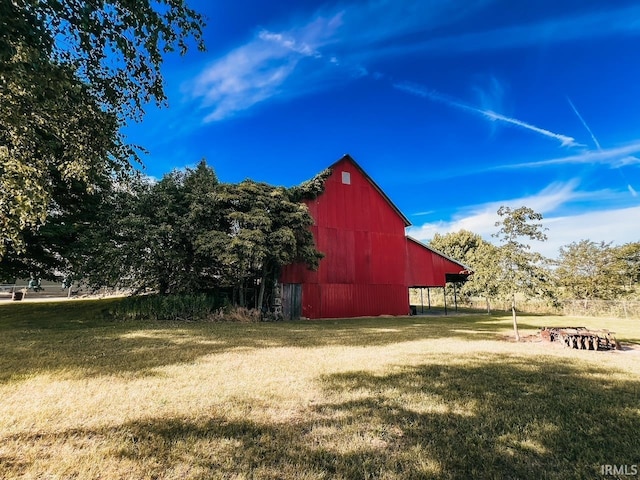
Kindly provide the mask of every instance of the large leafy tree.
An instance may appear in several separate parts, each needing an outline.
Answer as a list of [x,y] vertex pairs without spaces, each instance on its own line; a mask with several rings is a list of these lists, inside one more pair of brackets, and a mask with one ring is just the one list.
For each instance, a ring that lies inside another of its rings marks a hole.
[[481,236],[467,230],[463,229],[456,232],[452,232],[442,235],[437,232],[429,243],[430,246],[449,257],[464,263],[469,261],[473,255],[473,253],[484,241]]
[[613,299],[618,295],[622,284],[622,279],[615,251],[609,243],[602,242],[598,243],[588,240],[581,240],[560,248],[555,272],[558,284],[562,289],[564,296],[575,299]]
[[442,235],[436,233],[430,242],[430,246],[450,257],[466,265],[470,266],[474,273],[462,287],[462,293],[471,296],[485,297],[487,311],[491,312],[491,299],[496,296],[498,292],[499,270],[499,253],[497,247],[484,240],[480,235],[463,229],[457,232],[453,232]]
[[0,44],[0,53],[4,59],[13,57],[26,49],[35,57],[49,59],[52,63],[71,67],[106,109],[120,113],[127,118],[141,116],[145,104],[152,101],[161,102],[166,101],[161,70],[163,54],[177,50],[185,54],[191,38],[200,50],[204,48],[201,33],[204,24],[202,16],[188,6],[185,0],[89,0],[85,1],[61,0],[15,0],[2,3],[1,18],[4,35]]
[[163,88],[161,69],[163,54],[177,49],[184,54],[191,38],[202,49],[201,31],[204,20],[181,0],[111,0],[78,2],[70,0],[14,0],[0,2],[0,158],[0,260],[10,251],[21,252],[27,247],[23,233],[36,231],[56,209],[60,202],[56,195],[65,194],[83,184],[88,192],[95,191],[102,177],[124,171],[138,158],[119,132],[119,127],[127,121],[141,119],[144,105],[152,101],[162,105],[166,100]]
[[[57,182],[53,189],[52,209],[46,223],[36,230],[26,230],[23,234],[23,239],[27,249],[23,254],[11,249],[0,261],[0,277],[3,281],[12,282],[17,278],[23,278],[29,274],[52,280],[60,280],[64,277],[77,277],[78,271],[77,266],[83,263],[81,258],[86,247],[82,244],[96,229],[101,230],[95,225],[105,216],[102,211],[107,210],[104,200],[110,197],[113,184],[110,178],[96,178],[90,191],[86,183],[77,180],[70,182]],[[109,202],[109,208],[113,203]]]
[[228,240],[222,256],[226,271],[226,277],[238,294],[239,304],[244,305],[246,301],[245,288],[250,284],[259,286],[256,302],[260,308],[263,304],[266,286],[275,280],[281,267],[296,262],[305,262],[309,268],[316,269],[322,256],[315,248],[312,234],[309,227],[313,224],[307,206],[296,200],[311,192],[303,193],[299,187],[287,189],[249,180],[240,183],[224,185],[220,192],[221,205],[223,209]]
[[516,294],[535,295],[550,294],[548,273],[544,266],[545,260],[543,256],[538,253],[531,251],[531,247],[528,242],[534,240],[544,242],[547,238],[541,223],[542,215],[525,206],[514,209],[502,205],[497,212],[500,218],[495,224],[499,231],[494,235],[500,242],[500,261],[502,276],[500,284],[502,292],[510,298],[515,337],[518,342],[520,338],[517,324],[516,301]]
[[220,184],[214,172],[203,159],[195,169],[171,172],[156,183],[141,178],[111,192],[108,202],[101,206],[97,226],[88,231],[78,244],[85,246],[76,271],[92,284],[127,287],[140,291],[148,289],[164,293],[178,293],[212,291],[223,288],[233,289],[238,304],[247,305],[247,290],[259,285],[255,301],[260,307],[264,302],[266,287],[274,281],[283,265],[303,261],[311,268],[316,268],[321,257],[315,248],[310,227],[312,223],[307,207],[297,200],[301,194],[299,188],[288,189],[248,180],[235,184]]
[[64,210],[63,205],[71,198],[76,198],[81,187],[87,193],[99,192],[107,176],[121,172],[132,151],[121,140],[118,134],[118,120],[114,114],[104,111],[86,85],[80,83],[69,67],[51,64],[47,59],[31,58],[27,52],[0,64],[0,190],[0,260],[8,250],[21,251],[26,246],[22,234],[25,230],[33,233],[52,216],[60,217]]
[[213,170],[203,161],[194,169],[168,173],[157,183],[141,177],[134,182],[128,182],[124,188],[114,190],[108,200],[102,207],[100,220],[80,242],[84,257],[79,263],[78,274],[95,286],[127,287],[139,291],[148,289],[165,294],[212,290],[218,286],[218,249],[203,251],[199,242],[204,235],[220,237],[217,247],[224,246],[223,233],[216,230],[220,224],[215,202],[215,196],[219,183]]
[[633,291],[633,287],[640,284],[640,242],[632,242],[614,248],[614,255],[616,259],[617,270],[622,278],[622,283],[628,291]]

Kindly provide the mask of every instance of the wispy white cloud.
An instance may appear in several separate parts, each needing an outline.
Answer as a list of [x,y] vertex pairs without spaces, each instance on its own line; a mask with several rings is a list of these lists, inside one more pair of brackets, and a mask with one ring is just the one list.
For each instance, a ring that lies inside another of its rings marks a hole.
[[330,18],[320,17],[313,20],[306,25],[287,32],[273,32],[263,29],[250,41],[218,59],[206,67],[195,80],[189,83],[186,88],[190,97],[201,100],[201,106],[209,111],[204,120],[208,122],[223,120],[276,96],[293,96],[308,92],[308,86],[298,85],[285,91],[285,85],[304,59],[323,59],[318,49],[333,33],[340,26],[340,14]]
[[504,165],[491,168],[496,170],[544,167],[573,164],[605,164],[615,168],[619,168],[625,166],[640,164],[640,160],[631,154],[640,152],[640,140],[628,145],[607,149],[603,149],[596,151],[589,150],[577,154],[538,161]]
[[292,52],[298,53],[304,56],[312,56],[316,58],[322,58],[322,54],[310,45],[304,42],[300,43],[295,38],[288,37],[281,33],[275,33],[264,30],[259,33],[258,38],[267,42],[273,42]]
[[435,212],[432,210],[428,210],[430,211],[423,211],[412,213],[412,216],[424,216],[433,214]]
[[383,44],[389,44],[397,41],[401,41],[408,35],[423,32],[427,32],[453,24],[477,13],[496,0],[468,0],[462,3],[448,0],[431,0],[427,2],[420,0],[377,0],[375,1],[343,3],[339,6],[343,24],[338,36],[332,46],[344,53],[357,53],[365,51],[373,53]]
[[632,206],[602,210],[594,210],[572,215],[561,215],[562,208],[573,202],[596,200],[605,196],[619,196],[614,192],[582,192],[577,189],[578,181],[553,184],[533,196],[486,203],[462,210],[449,221],[432,222],[408,228],[408,234],[427,243],[436,233],[444,234],[465,229],[481,235],[487,241],[495,243],[496,239],[492,236],[497,230],[495,224],[499,219],[497,211],[501,205],[517,208],[524,205],[544,215],[543,226],[549,229],[546,232],[548,239],[544,242],[531,242],[532,249],[550,258],[556,257],[561,246],[583,239],[610,241],[619,244],[639,240],[638,228],[629,218],[640,218],[640,206]]
[[[383,74],[371,70],[371,63],[386,56],[410,55],[418,51],[446,55],[479,50],[504,49],[614,35],[640,35],[640,22],[631,20],[640,17],[640,5],[621,8],[604,7],[600,10],[482,32],[463,33],[449,37],[432,38],[425,42],[414,41],[418,33],[438,32],[481,11],[496,0],[475,0],[464,2],[464,6],[449,0],[435,0],[427,2],[420,0],[378,0],[371,2],[342,3],[336,7],[327,7],[310,14],[306,22],[293,22],[281,29],[263,29],[248,41],[213,61],[186,88],[190,96],[199,100],[207,113],[205,121],[222,120],[270,99],[294,97],[334,85],[336,68],[346,69],[352,79],[368,76],[383,78]],[[484,107],[478,111],[488,119],[507,123],[553,137],[553,132],[504,116]],[[566,146],[576,144],[573,138],[557,134],[554,138]],[[314,68],[302,68],[305,59],[315,59]]]
[[[373,47],[381,42],[390,41],[414,32],[426,30],[456,21],[494,1],[490,0],[473,0],[460,7],[447,0],[435,0],[427,3],[419,0],[394,1],[380,0],[375,2],[344,4],[334,9],[324,8],[311,15],[306,23],[294,24],[280,31],[264,29],[246,43],[229,52],[208,65],[197,78],[184,87],[190,97],[199,100],[202,108],[207,111],[205,122],[219,121],[233,116],[269,99],[296,97],[334,84],[332,77],[336,75],[336,67],[341,67],[342,81],[346,78],[358,79],[367,76],[380,79],[384,74],[370,71],[362,62],[355,60],[354,54]],[[307,57],[317,60],[312,73],[300,66]]]
[[561,146],[568,147],[580,146],[573,137],[568,136],[556,133],[533,125],[511,117],[506,116],[489,110],[484,110],[464,103],[431,89],[427,89],[421,86],[411,83],[404,82],[393,84],[394,88],[437,102],[468,112],[480,115],[486,119],[493,121],[500,121],[556,140],[560,142]]
[[617,245],[640,241],[637,224],[629,219],[640,218],[640,206],[632,206],[630,207],[591,211],[569,216],[548,217],[543,223],[548,229],[547,234],[549,240],[537,249],[546,256],[552,258],[556,256],[560,247],[584,239],[595,241],[612,242]]
[[442,233],[464,229],[480,234],[488,240],[495,231],[495,223],[499,218],[497,214],[498,208],[503,205],[515,208],[525,205],[540,213],[545,214],[553,211],[570,201],[579,198],[580,194],[576,190],[579,183],[575,180],[565,183],[554,183],[536,194],[531,196],[499,201],[494,201],[466,208],[457,215],[450,221],[444,222],[427,223],[423,225],[410,227],[410,234],[417,238],[426,240],[432,237],[435,232]]
[[[579,112],[569,97],[567,99],[574,112],[590,135],[599,152],[603,151],[601,145],[589,126]],[[621,157],[623,158],[613,158],[612,167],[619,168],[629,165],[640,164],[640,158],[630,155]],[[633,197],[637,197],[637,193],[630,183],[626,185],[629,192]],[[623,173],[620,174],[625,182],[627,181]]]
[[432,38],[426,41],[409,44],[396,45],[378,49],[375,53],[378,57],[423,52],[438,55],[447,55],[492,50],[504,50],[568,42],[591,38],[601,38],[615,35],[634,36],[640,35],[640,5],[617,7],[612,3],[599,9],[584,13],[544,19],[539,21],[482,31],[462,33],[457,35]]
[[[477,99],[478,108],[485,111],[505,111],[505,86],[503,82],[499,80],[495,75],[488,76],[480,76],[472,88],[473,93]],[[491,127],[491,133],[495,134],[498,129],[499,122],[492,122]]]
[[191,95],[202,100],[202,106],[210,110],[203,121],[207,122],[221,120],[254,106],[264,100],[277,94],[281,86],[294,69],[300,58],[291,58],[288,52],[283,53],[283,47],[267,48],[264,40],[257,40],[238,49],[211,65],[197,78],[192,86]]
[[505,85],[494,75],[490,75],[480,79],[482,80],[482,84],[479,83],[473,86],[473,91],[478,98],[480,107],[483,110],[489,110],[496,111],[503,110],[503,104],[505,93]]
[[630,155],[617,159],[614,165],[614,166],[618,168],[632,165],[636,165],[640,164],[640,158],[637,157],[632,155]]

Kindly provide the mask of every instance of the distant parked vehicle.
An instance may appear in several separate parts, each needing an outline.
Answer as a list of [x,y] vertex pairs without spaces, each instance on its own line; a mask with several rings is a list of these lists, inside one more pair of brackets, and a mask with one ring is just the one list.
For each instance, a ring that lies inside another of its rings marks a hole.
[[28,284],[28,289],[37,292],[45,289],[41,286],[41,278],[31,277]]

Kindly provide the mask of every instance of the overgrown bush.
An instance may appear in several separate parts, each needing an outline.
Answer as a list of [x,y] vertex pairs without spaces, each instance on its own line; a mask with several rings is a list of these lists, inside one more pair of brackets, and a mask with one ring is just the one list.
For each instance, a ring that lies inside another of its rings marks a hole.
[[119,320],[153,320],[186,321],[200,321],[209,319],[215,312],[224,307],[224,299],[216,296],[204,294],[185,294],[183,295],[160,295],[134,296],[128,297],[119,302],[109,310],[110,317]]
[[127,297],[109,309],[107,317],[122,321],[139,321],[143,320],[166,321],[199,321],[222,322],[238,322],[249,323],[262,321],[262,317],[259,310],[230,305],[226,298],[203,294],[185,294],[183,295],[155,295]]
[[243,307],[230,305],[219,309],[208,317],[209,322],[210,321],[251,323],[260,322],[262,319],[260,311],[256,309],[250,309]]

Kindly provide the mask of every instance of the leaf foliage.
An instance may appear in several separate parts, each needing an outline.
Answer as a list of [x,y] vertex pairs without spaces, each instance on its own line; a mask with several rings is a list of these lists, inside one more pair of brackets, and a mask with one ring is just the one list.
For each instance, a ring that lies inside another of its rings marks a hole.
[[201,33],[204,23],[203,18],[182,0],[93,0],[82,2],[71,0],[13,0],[0,2],[0,167],[0,260],[11,250],[18,253],[26,251],[25,232],[34,233],[54,215],[61,200],[57,196],[83,184],[89,193],[97,190],[106,177],[126,174],[134,163],[139,162],[138,150],[127,143],[119,128],[128,121],[142,119],[144,105],[154,101],[160,106],[166,102],[161,71],[163,54],[177,49],[183,54],[193,41],[198,48],[204,49]]

